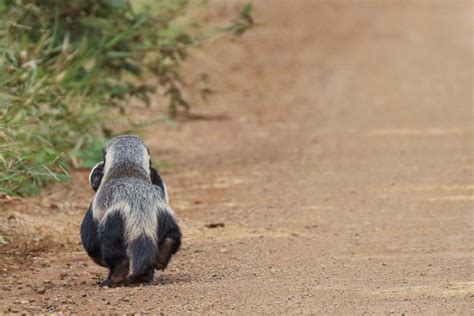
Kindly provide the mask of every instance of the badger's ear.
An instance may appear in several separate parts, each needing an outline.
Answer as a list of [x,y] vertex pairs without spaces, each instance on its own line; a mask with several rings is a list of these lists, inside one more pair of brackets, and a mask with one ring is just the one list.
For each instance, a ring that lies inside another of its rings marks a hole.
[[104,175],[104,162],[100,162],[92,168],[92,169],[89,176],[89,182],[92,188],[96,193],[101,183],[103,175]]
[[167,203],[169,203],[169,201],[166,186],[163,180],[156,169],[150,165],[150,176],[152,184],[156,185],[160,188],[164,195],[164,198]]

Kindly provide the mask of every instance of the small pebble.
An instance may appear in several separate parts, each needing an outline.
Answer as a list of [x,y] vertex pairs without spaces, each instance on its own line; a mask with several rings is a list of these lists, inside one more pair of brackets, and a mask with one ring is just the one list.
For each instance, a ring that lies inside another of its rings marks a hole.
[[39,294],[44,294],[46,291],[47,290],[43,287],[39,287],[34,291]]

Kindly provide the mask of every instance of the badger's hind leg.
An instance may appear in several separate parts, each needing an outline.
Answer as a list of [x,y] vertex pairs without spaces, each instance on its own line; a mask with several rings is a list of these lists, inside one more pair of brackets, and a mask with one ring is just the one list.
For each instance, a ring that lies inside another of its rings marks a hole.
[[101,286],[114,286],[122,284],[125,280],[129,271],[129,260],[127,256],[124,238],[124,221],[119,212],[115,212],[105,217],[101,233],[101,245],[103,260],[109,269],[109,274],[107,279],[100,283]]
[[92,209],[90,206],[86,214],[81,225],[80,233],[83,246],[86,250],[88,255],[98,264],[102,266],[106,266],[103,261],[100,246],[98,229],[99,223],[93,218]]
[[164,239],[160,242],[159,247],[159,252],[155,264],[155,268],[159,270],[165,270],[170,262],[172,255],[176,253],[179,249],[181,244],[181,237],[182,235],[179,227],[173,217],[169,216],[168,221],[168,231]]
[[159,249],[159,253],[156,260],[155,267],[156,269],[161,270],[165,270],[169,263],[171,259],[172,253],[172,249],[175,243],[172,239],[167,237],[162,243]]
[[153,267],[148,267],[143,273],[139,274],[132,274],[128,277],[126,279],[124,284],[128,286],[140,283],[150,283],[153,281],[154,277],[154,271]]
[[105,280],[100,283],[101,286],[107,286],[111,287],[119,285],[123,283],[126,279],[127,275],[129,271],[129,262],[127,258],[112,264],[109,268],[110,268],[110,271],[108,276]]

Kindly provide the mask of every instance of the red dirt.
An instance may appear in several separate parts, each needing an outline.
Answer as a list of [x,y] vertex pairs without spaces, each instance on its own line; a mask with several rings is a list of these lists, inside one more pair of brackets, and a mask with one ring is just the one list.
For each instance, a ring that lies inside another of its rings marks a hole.
[[[363,314],[470,314],[474,307],[473,254],[473,203],[474,199],[472,27],[472,1],[370,1],[354,3],[343,1],[255,1],[260,26],[233,43],[217,43],[208,47],[205,57],[197,57],[189,66],[189,72],[208,71],[218,92],[208,104],[193,108],[203,118],[149,128],[144,134],[154,157],[173,163],[164,173],[173,205],[185,235],[183,247],[164,273],[157,273],[153,285],[134,288],[100,289],[95,282],[106,276],[106,271],[90,262],[80,244],[78,228],[93,194],[87,184],[87,172],[76,172],[70,184],[52,186],[42,197],[8,203],[0,213],[0,229],[12,236],[12,242],[1,246],[1,284],[0,307],[2,312],[142,312],[176,314],[196,313],[215,314]],[[224,223],[223,227],[208,228],[210,223]]]

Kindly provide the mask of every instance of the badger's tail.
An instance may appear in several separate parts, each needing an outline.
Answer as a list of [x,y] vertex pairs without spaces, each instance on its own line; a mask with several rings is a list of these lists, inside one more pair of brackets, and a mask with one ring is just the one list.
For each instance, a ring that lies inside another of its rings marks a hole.
[[127,279],[127,283],[130,284],[142,282],[151,282],[153,279],[153,275],[155,262],[158,254],[158,244],[153,240],[149,237],[145,235],[141,235],[136,238],[128,244],[127,250],[130,261],[131,267],[131,275]]

